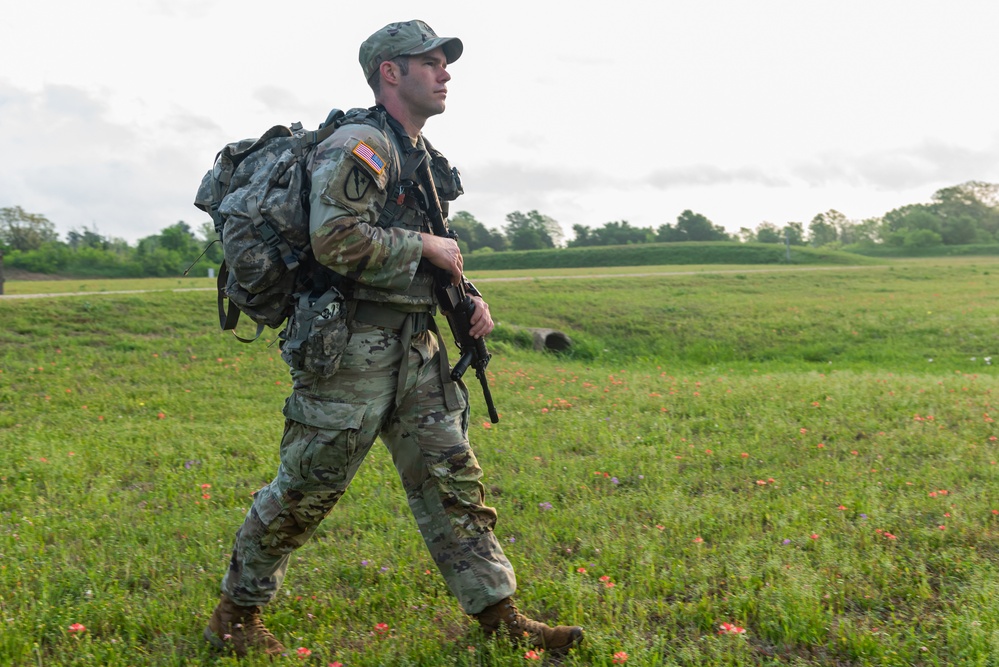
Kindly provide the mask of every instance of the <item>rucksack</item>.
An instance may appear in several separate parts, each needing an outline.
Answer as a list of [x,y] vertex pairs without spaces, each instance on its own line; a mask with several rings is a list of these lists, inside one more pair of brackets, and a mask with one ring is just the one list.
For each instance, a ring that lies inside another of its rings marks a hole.
[[223,250],[223,259],[217,277],[219,323],[223,330],[234,330],[242,312],[258,325],[253,339],[238,338],[245,343],[255,340],[266,327],[279,328],[292,313],[302,294],[312,289],[317,267],[311,252],[309,222],[310,184],[306,166],[309,155],[313,148],[332,134],[339,126],[360,116],[360,109],[345,113],[335,108],[316,131],[304,131],[301,123],[273,127],[256,139],[246,139],[228,144],[218,153],[212,167],[203,177],[194,205],[211,216]]

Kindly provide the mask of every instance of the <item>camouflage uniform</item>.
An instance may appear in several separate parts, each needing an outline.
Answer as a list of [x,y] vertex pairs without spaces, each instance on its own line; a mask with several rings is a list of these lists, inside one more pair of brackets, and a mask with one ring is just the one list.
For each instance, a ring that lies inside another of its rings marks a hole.
[[[294,388],[284,407],[286,423],[280,450],[281,463],[276,478],[258,492],[237,537],[222,591],[240,606],[263,605],[271,600],[282,582],[291,553],[306,542],[342,496],[376,437],[381,436],[400,475],[411,511],[435,563],[465,611],[473,615],[513,594],[517,586],[513,570],[494,534],[496,511],[485,505],[481,470],[467,440],[468,396],[463,383],[449,383],[435,334],[429,329],[433,306],[430,273],[421,267],[422,241],[418,232],[429,231],[419,188],[399,191],[399,170],[405,154],[414,147],[400,145],[396,133],[386,128],[381,111],[373,111],[374,124],[354,123],[343,126],[317,148],[311,163],[312,184],[310,225],[314,254],[321,263],[355,282],[356,313],[350,326],[351,336],[337,372],[328,378],[292,369]],[[432,170],[443,206],[461,193],[460,184],[443,157],[430,147]],[[394,202],[392,221],[380,220],[383,210]],[[427,149],[421,136],[415,150]]]

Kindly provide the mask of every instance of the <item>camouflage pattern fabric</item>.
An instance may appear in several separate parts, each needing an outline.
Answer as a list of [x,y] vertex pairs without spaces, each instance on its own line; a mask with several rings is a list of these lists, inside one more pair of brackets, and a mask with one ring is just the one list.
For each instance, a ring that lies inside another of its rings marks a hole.
[[[305,213],[299,199],[307,176],[303,168],[304,156],[296,154],[303,141],[295,137],[280,135],[286,128],[277,126],[263,135],[253,146],[261,146],[241,161],[233,173],[229,192],[222,200],[219,211],[225,221],[222,234],[225,259],[241,285],[250,292],[257,293],[274,284],[288,269],[280,256],[276,256],[257,229],[261,219],[265,219],[284,240],[286,247],[282,252],[290,255],[307,245]],[[231,156],[224,150],[219,161],[223,164]]]
[[[259,324],[278,328],[283,323],[292,309],[292,294],[297,288],[296,268],[306,255],[310,240],[301,194],[308,181],[305,159],[309,143],[302,135],[294,136],[290,128],[275,125],[257,140],[245,140],[228,144],[220,153],[212,169],[205,174],[195,200],[198,208],[211,214],[223,248],[225,264],[220,270],[220,279],[228,275],[223,292],[233,305]],[[224,330],[235,325],[235,319],[230,323],[222,322]]]
[[[356,281],[355,298],[393,304],[404,310],[426,310],[433,305],[432,276],[420,266],[422,243],[418,232],[431,232],[425,212],[410,205],[402,206],[396,219],[387,225],[379,219],[389,196],[396,197],[402,150],[394,134],[370,125],[344,125],[319,145],[311,157],[312,185],[310,226],[315,257],[322,264]],[[443,206],[463,193],[458,175],[443,155],[427,144],[421,135],[414,146],[429,152],[434,180]]]
[[402,22],[391,23],[373,34],[363,42],[359,50],[359,59],[365,79],[369,80],[382,62],[403,55],[416,55],[428,52],[438,47],[442,48],[449,64],[457,60],[463,52],[463,44],[460,39],[451,37],[438,37],[431,27],[422,21],[413,20]]
[[[310,227],[313,251],[317,261],[336,272],[362,284],[390,292],[404,292],[410,285],[419,265],[422,253],[422,241],[418,232],[420,225],[414,230],[398,223],[388,228],[378,226],[377,222],[387,199],[391,172],[398,170],[399,158],[398,151],[383,131],[368,125],[345,125],[319,145],[311,157],[312,191],[310,198]],[[366,160],[359,154],[370,155]],[[416,212],[406,209],[410,216]]]
[[[515,574],[494,534],[496,511],[485,505],[481,470],[467,440],[467,391],[462,384],[462,409],[450,412],[444,404],[437,339],[430,331],[415,335],[405,351],[398,332],[355,322],[338,372],[330,379],[293,370],[294,390],[285,405],[286,426],[280,449],[281,462],[276,478],[257,493],[237,536],[222,590],[241,606],[263,605],[271,600],[283,581],[291,552],[305,544],[343,495],[378,435],[392,455],[420,533],[438,568],[466,613],[474,614],[515,593]],[[405,354],[407,380],[396,408],[397,376]]]

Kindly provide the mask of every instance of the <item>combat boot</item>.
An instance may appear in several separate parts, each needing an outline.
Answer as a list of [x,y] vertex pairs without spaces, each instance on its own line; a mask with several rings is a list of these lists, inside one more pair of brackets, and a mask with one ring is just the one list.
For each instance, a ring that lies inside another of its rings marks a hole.
[[227,595],[223,594],[210,619],[204,633],[204,638],[216,648],[233,652],[239,657],[245,657],[251,649],[269,656],[276,656],[285,653],[286,649],[262,623],[259,606],[245,607],[236,605]]
[[576,626],[561,626],[551,627],[541,622],[530,619],[519,611],[511,598],[507,598],[474,615],[487,635],[501,631],[501,625],[512,640],[521,641],[536,648],[541,648],[551,651],[567,651],[583,640],[583,628]]

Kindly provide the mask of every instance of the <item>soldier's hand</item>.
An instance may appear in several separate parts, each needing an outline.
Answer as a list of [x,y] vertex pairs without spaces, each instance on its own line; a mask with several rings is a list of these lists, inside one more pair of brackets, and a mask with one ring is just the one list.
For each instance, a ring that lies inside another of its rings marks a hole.
[[487,335],[494,329],[494,323],[491,317],[488,304],[479,296],[469,296],[475,305],[475,309],[470,318],[470,335],[477,339]]
[[460,283],[462,275],[463,259],[458,245],[455,240],[422,232],[423,244],[422,256],[428,260],[434,266],[448,271],[451,276],[451,283],[456,286]]

